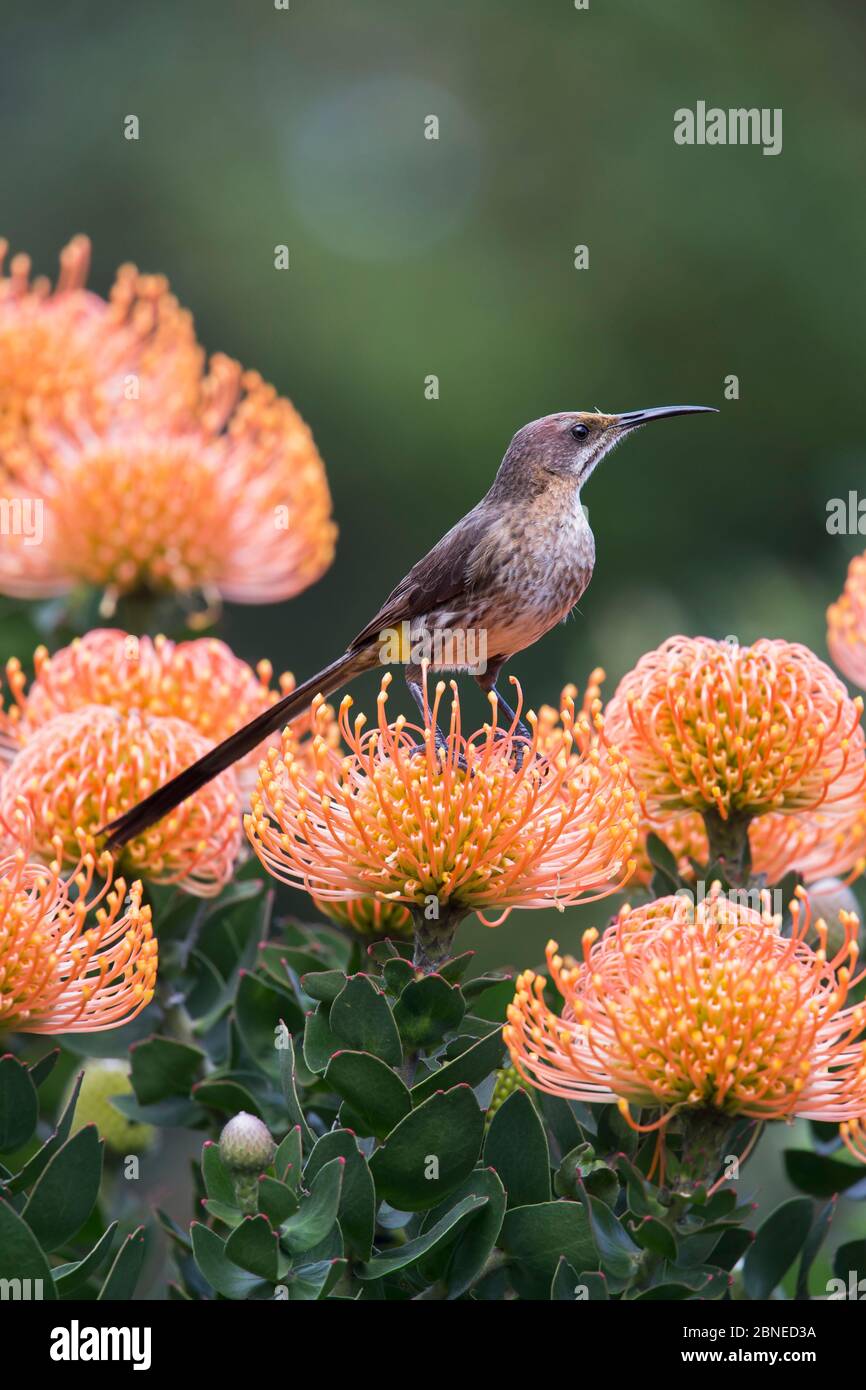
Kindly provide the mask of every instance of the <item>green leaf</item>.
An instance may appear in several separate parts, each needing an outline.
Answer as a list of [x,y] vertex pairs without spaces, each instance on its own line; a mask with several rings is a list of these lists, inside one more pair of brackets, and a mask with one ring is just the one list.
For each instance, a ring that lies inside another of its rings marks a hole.
[[795,1297],[799,1300],[809,1298],[809,1274],[813,1263],[829,1230],[836,1207],[836,1199],[832,1197],[816,1215],[803,1249],[802,1257],[798,1273]]
[[812,1223],[812,1202],[806,1198],[792,1198],[781,1205],[763,1222],[745,1258],[743,1271],[744,1285],[750,1299],[766,1300],[780,1282],[807,1240]]
[[631,1162],[625,1154],[619,1154],[612,1160],[617,1171],[626,1184],[628,1206],[635,1217],[659,1217],[664,1215],[665,1209],[654,1194],[655,1190],[646,1180],[643,1175]]
[[133,1094],[112,1096],[110,1104],[132,1123],[148,1124],[158,1127],[191,1127],[201,1124],[205,1118],[205,1111],[186,1096],[177,1096],[146,1106],[141,1106]]
[[576,1292],[579,1281],[578,1276],[565,1257],[561,1256],[558,1261],[554,1275],[551,1282],[550,1301],[575,1301],[577,1295]]
[[347,1244],[359,1260],[370,1260],[375,1229],[376,1209],[375,1188],[367,1161],[361,1153],[356,1140],[347,1130],[333,1130],[318,1139],[308,1160],[304,1180],[310,1183],[325,1165],[337,1157],[345,1158],[345,1163],[338,1215],[340,1226]]
[[717,1245],[713,1248],[712,1255],[713,1264],[726,1271],[730,1271],[744,1255],[752,1243],[755,1234],[748,1229],[738,1228],[731,1228],[723,1233]]
[[672,1263],[677,1261],[677,1245],[675,1237],[670,1228],[654,1217],[647,1216],[633,1225],[632,1232],[635,1240],[640,1247],[659,1255]]
[[376,1256],[356,1271],[357,1277],[363,1281],[377,1280],[415,1263],[436,1247],[438,1243],[450,1235],[457,1226],[486,1204],[487,1197],[470,1196],[464,1198],[448,1212],[425,1234],[400,1246],[396,1249]]
[[52,1251],[74,1236],[86,1221],[97,1201],[102,1171],[103,1147],[94,1125],[87,1125],[70,1138],[51,1158],[32,1191],[23,1212],[23,1217],[45,1250]]
[[288,1115],[290,1125],[299,1127],[303,1148],[313,1147],[314,1137],[308,1126],[297,1094],[294,1044],[291,1034],[286,1032],[280,1041],[284,1044],[279,1050],[280,1070],[280,1083]]
[[279,1077],[279,1063],[278,1048],[284,1040],[283,1028],[289,1031],[299,1030],[303,1024],[303,1015],[289,995],[253,974],[242,973],[236,994],[234,1012],[242,1042],[253,1061],[267,1075],[275,1080]]
[[33,1293],[33,1281],[41,1281],[41,1298],[45,1300],[55,1300],[57,1295],[50,1268],[45,1255],[32,1231],[6,1200],[0,1200],[0,1279],[8,1281],[31,1281],[29,1290]]
[[233,1179],[222,1161],[218,1144],[208,1139],[204,1144],[202,1152],[202,1172],[206,1191],[209,1198],[236,1207],[236,1195]]
[[98,1301],[110,1302],[132,1300],[145,1256],[145,1240],[143,1227],[139,1227],[128,1236],[120,1248],[98,1296]]
[[133,1045],[139,1043],[152,1034],[156,1022],[160,1017],[159,1005],[155,1000],[149,1007],[129,1023],[120,1027],[95,1032],[65,1033],[61,1036],[64,1050],[82,1058],[118,1058],[128,1053]]
[[29,1067],[30,1075],[34,1085],[38,1089],[47,1079],[53,1070],[61,1054],[60,1048],[56,1047],[37,1062]]
[[296,1267],[288,1284],[289,1300],[313,1301],[327,1298],[328,1294],[335,1286],[348,1266],[348,1262],[340,1257]]
[[494,983],[486,982],[486,986],[477,996],[472,987],[481,981],[472,981],[464,987],[464,996],[472,1001],[473,1015],[481,1019],[502,1024],[505,1020],[508,1006],[512,1003],[514,995],[514,982],[513,977],[493,977]]
[[562,1200],[517,1207],[506,1212],[499,1243],[513,1261],[510,1270],[515,1289],[521,1298],[547,1300],[558,1262],[561,1256],[576,1269],[591,1269],[597,1265],[597,1257],[586,1207],[580,1203]]
[[298,1187],[300,1181],[302,1164],[302,1153],[301,1130],[299,1125],[295,1125],[288,1132],[277,1148],[274,1160],[274,1168],[279,1180],[286,1183],[294,1189]]
[[460,1084],[466,1084],[473,1088],[477,1086],[499,1067],[504,1049],[500,1028],[495,1028],[454,1058],[414,1086],[411,1093],[413,1104],[423,1101],[439,1090],[448,1090]]
[[329,1006],[321,1003],[317,1008],[306,1016],[303,1045],[303,1055],[306,1066],[313,1073],[321,1073],[325,1071],[333,1054],[344,1045],[332,1031],[329,1024]]
[[187,1097],[205,1060],[205,1055],[199,1048],[165,1037],[154,1036],[130,1048],[132,1086],[139,1104],[146,1105],[177,1096]]
[[0,1152],[11,1153],[26,1144],[35,1131],[38,1120],[38,1100],[36,1088],[27,1067],[11,1054],[0,1057]]
[[347,978],[342,970],[324,970],[309,972],[301,976],[301,984],[306,994],[315,1000],[329,1004],[333,1002],[345,986]]
[[392,995],[399,996],[408,983],[416,979],[416,972],[411,962],[400,957],[395,957],[384,962],[382,970],[382,977],[387,991]]
[[646,841],[646,852],[652,866],[659,874],[663,880],[664,886],[662,895],[670,893],[675,893],[680,886],[680,880],[677,862],[673,853],[655,832],[648,834]]
[[247,1298],[252,1292],[267,1287],[261,1279],[235,1265],[225,1254],[226,1242],[208,1228],[200,1223],[192,1223],[191,1235],[195,1259],[201,1273],[214,1290],[225,1298],[240,1300]]
[[[561,1153],[565,1154],[584,1141],[587,1137],[580,1128],[571,1104],[560,1097],[541,1092],[537,1096],[540,1101],[542,1114],[547,1126]],[[599,1107],[597,1113],[604,1114],[604,1107]]]
[[465,1013],[465,1003],[459,989],[449,984],[439,974],[431,974],[407,984],[394,1007],[393,1015],[405,1048],[409,1051],[433,1048],[440,1042],[446,1033],[454,1031],[459,1025]]
[[844,1192],[850,1197],[854,1196],[853,1190],[859,1183],[864,1190],[856,1195],[866,1196],[866,1177],[862,1165],[817,1154],[809,1150],[785,1150],[784,1161],[787,1175],[792,1184],[802,1191],[814,1197],[825,1199]]
[[[439,966],[438,972],[448,983],[453,984],[460,981],[475,958],[476,952],[469,950],[458,956],[452,957]],[[465,989],[464,996],[468,997]]]
[[6,1186],[6,1191],[12,1193],[23,1191],[32,1186],[38,1177],[44,1170],[51,1158],[65,1142],[71,1130],[77,1103],[84,1077],[83,1071],[77,1075],[69,1098],[55,1130],[42,1146]]
[[598,1252],[601,1269],[608,1278],[612,1290],[617,1292],[631,1281],[641,1261],[640,1249],[628,1234],[623,1225],[607,1205],[598,1198],[587,1196],[593,1238]]
[[216,1199],[206,1199],[201,1204],[208,1214],[233,1230],[243,1221],[243,1214],[236,1205],[230,1205]]
[[264,1174],[258,1181],[258,1208],[268,1219],[273,1227],[278,1227],[298,1210],[299,1200],[295,1191],[284,1183]]
[[367,1052],[341,1051],[334,1055],[325,1074],[325,1079],[349,1104],[372,1134],[379,1138],[384,1138],[413,1109],[409,1091],[398,1075],[381,1060]]
[[447,1266],[441,1276],[447,1287],[449,1301],[461,1297],[477,1279],[496,1244],[506,1209],[506,1193],[498,1175],[491,1169],[476,1169],[469,1177],[447,1200],[425,1215],[422,1232],[439,1221],[448,1211],[468,1196],[485,1197],[486,1203],[463,1224],[446,1256]]
[[336,1222],[339,1208],[343,1177],[346,1161],[343,1157],[337,1157],[324,1165],[314,1178],[309,1193],[301,1196],[299,1210],[280,1227],[283,1244],[293,1254],[299,1254],[311,1250],[325,1238]]
[[634,1301],[679,1301],[690,1300],[695,1297],[695,1291],[687,1285],[672,1282],[657,1285],[635,1296]]
[[506,1189],[509,1208],[549,1202],[551,1197],[549,1150],[543,1124],[528,1094],[522,1089],[516,1089],[495,1113],[484,1144],[484,1162],[496,1168]]
[[246,1216],[237,1228],[228,1237],[225,1247],[226,1257],[247,1271],[270,1283],[277,1283],[278,1273],[279,1238],[264,1215]]
[[253,1114],[259,1118],[263,1118],[261,1104],[252,1091],[235,1079],[228,1076],[212,1076],[196,1084],[193,1088],[192,1094],[198,1104],[230,1116],[242,1110]]
[[54,1268],[53,1275],[58,1294],[63,1299],[78,1290],[103,1263],[108,1257],[118,1223],[114,1221],[107,1229],[86,1256],[79,1260]]
[[604,1273],[599,1271],[583,1271],[578,1276],[578,1287],[579,1301],[609,1301],[609,1288],[607,1279]]
[[456,1189],[472,1170],[479,1153],[483,1131],[483,1115],[469,1086],[459,1086],[447,1092],[434,1095],[402,1120],[371,1158],[370,1165],[378,1195],[400,1210],[415,1211],[432,1206]]
[[331,1030],[350,1049],[372,1053],[390,1066],[400,1066],[403,1056],[399,1033],[388,1001],[366,975],[356,975],[351,978],[332,1005],[329,1020]]

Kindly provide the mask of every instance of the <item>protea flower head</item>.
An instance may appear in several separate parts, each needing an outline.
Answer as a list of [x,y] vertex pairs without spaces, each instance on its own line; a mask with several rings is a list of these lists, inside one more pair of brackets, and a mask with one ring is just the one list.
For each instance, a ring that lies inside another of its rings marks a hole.
[[18,805],[8,820],[23,842],[13,849],[7,839],[0,854],[0,1029],[36,1033],[95,1032],[119,1026],[132,1020],[152,1000],[157,970],[158,946],[152,930],[150,908],[142,905],[142,883],[134,882],[129,891],[122,877],[111,883],[112,863],[110,855],[97,858],[88,837],[80,838],[80,856],[71,873],[62,878],[60,864],[63,847],[58,838],[53,844],[54,856],[48,864],[35,862],[28,847],[29,827],[26,810]]
[[325,900],[313,895],[313,901],[320,912],[338,925],[368,939],[391,938],[411,939],[413,930],[411,913],[404,903],[395,901],[385,901],[371,897],[361,897],[345,900]]
[[[60,254],[60,275],[53,290],[46,278],[31,279],[29,257],[21,253],[12,259],[8,274],[0,279],[0,473],[38,463],[39,437],[47,425],[73,428],[83,416],[96,429],[103,429],[120,412],[132,412],[134,398],[154,402],[169,418],[182,418],[195,408],[205,356],[196,341],[191,314],[179,306],[163,276],[141,275],[133,265],[121,266],[107,301],[86,288],[91,246],[87,237],[75,236]],[[0,240],[0,270],[7,254],[7,243]]]
[[861,689],[866,689],[866,553],[851,559],[843,592],[837,601],[829,606],[827,613],[827,645],[833,662],[850,681]]
[[642,657],[635,668],[624,677],[605,711],[606,729],[630,763],[637,784],[646,794],[648,816],[657,823],[694,811],[714,814],[723,821],[733,816],[752,817],[770,812],[847,811],[861,798],[866,778],[861,699],[851,700],[837,676],[804,645],[762,638],[750,647],[704,638],[677,637]]
[[[616,1102],[626,1119],[638,1130],[663,1129],[675,1115],[699,1111],[763,1121],[799,1117],[838,1123],[866,1114],[866,1044],[859,1038],[866,1023],[866,1004],[847,1005],[846,998],[866,973],[856,973],[858,920],[842,913],[843,942],[837,952],[828,957],[826,924],[815,923],[819,946],[815,951],[804,941],[810,926],[808,902],[801,888],[793,904],[792,936],[783,936],[780,919],[723,896],[718,886],[697,906],[684,896],[662,898],[636,910],[625,906],[603,936],[592,930],[583,935],[581,961],[561,957],[554,941],[546,952],[551,975],[566,1004],[560,1017],[544,1002],[545,979],[528,970],[520,976],[503,1037],[521,1074],[542,1090],[574,1100]],[[662,1112],[644,1124],[632,1115],[632,1107]]]
[[[7,810],[20,801],[29,808],[37,851],[46,855],[57,844],[63,861],[73,862],[82,832],[93,837],[102,827],[205,753],[210,743],[182,719],[155,717],[137,710],[124,714],[107,706],[91,705],[53,719],[38,729],[14,758],[0,785],[0,806]],[[216,895],[229,879],[242,844],[240,788],[232,769],[213,780],[161,821],[123,848],[121,864],[130,872],[160,883],[175,883],[196,896]]]
[[[116,391],[110,371],[108,395],[67,388],[62,409],[56,408],[57,388],[50,371],[16,369],[24,381],[8,412],[21,422],[20,400],[26,393],[25,430],[8,430],[0,448],[10,500],[29,498],[39,503],[42,535],[16,534],[6,538],[0,558],[0,592],[31,599],[61,594],[80,584],[104,590],[103,612],[110,612],[118,597],[133,592],[170,593],[248,603],[271,602],[291,597],[319,578],[333,558],[335,534],[325,470],[308,429],[291,405],[260,378],[223,355],[214,356],[205,375],[194,342],[190,354],[172,350],[172,341],[154,377],[141,378],[134,360],[123,364],[123,379],[133,381],[131,395]],[[115,302],[139,321],[129,302],[132,271],[127,269],[109,305],[86,295],[83,312],[90,337],[117,334]],[[53,297],[30,293],[27,321],[45,311],[40,341],[54,324]],[[170,321],[185,338],[191,333],[188,317],[177,311]],[[23,317],[16,309],[9,329],[14,338]],[[15,306],[23,295],[9,293],[6,298]],[[165,282],[158,278],[154,284],[165,297]],[[43,384],[49,404],[41,405]]]
[[637,805],[622,758],[606,740],[600,713],[594,726],[566,703],[561,714],[569,746],[584,749],[579,757],[548,758],[540,749],[535,714],[526,715],[534,734],[528,747],[511,728],[495,726],[495,697],[491,723],[467,737],[462,731],[459,700],[454,683],[447,731],[438,747],[433,731],[443,710],[444,682],[439,683],[423,729],[411,725],[401,716],[389,723],[386,711],[390,674],[382,680],[376,726],[365,732],[365,716],[350,717],[351,697],[343,699],[338,720],[347,751],[342,753],[318,727],[320,704],[313,709],[313,735],[308,752],[300,757],[292,731],[284,733],[282,751],[269,751],[246,824],[250,842],[266,867],[278,879],[306,889],[322,902],[372,897],[413,907],[415,920],[436,910],[454,919],[473,911],[494,926],[514,908],[561,907],[611,891],[631,873],[629,857],[637,822]]
[[[176,644],[163,637],[137,637],[119,630],[95,629],[50,656],[43,646],[34,652],[35,678],[28,691],[20,662],[13,658],[6,665],[7,678],[14,702],[7,712],[0,711],[0,734],[14,747],[20,747],[50,719],[95,704],[109,706],[123,714],[136,710],[157,716],[183,719],[212,744],[220,742],[294,688],[294,678],[289,672],[280,677],[279,691],[271,688],[272,668],[268,661],[259,662],[255,671],[222,642],[208,637]],[[241,774],[253,772],[266,743],[236,766]]]

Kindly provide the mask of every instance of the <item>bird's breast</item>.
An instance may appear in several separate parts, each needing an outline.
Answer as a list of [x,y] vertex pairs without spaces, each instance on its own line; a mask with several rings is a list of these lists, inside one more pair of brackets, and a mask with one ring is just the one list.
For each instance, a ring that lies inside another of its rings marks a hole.
[[509,654],[526,648],[568,615],[580,598],[591,578],[595,559],[594,538],[580,505],[540,514],[537,509],[513,510],[488,537],[474,588],[484,612],[489,653]]

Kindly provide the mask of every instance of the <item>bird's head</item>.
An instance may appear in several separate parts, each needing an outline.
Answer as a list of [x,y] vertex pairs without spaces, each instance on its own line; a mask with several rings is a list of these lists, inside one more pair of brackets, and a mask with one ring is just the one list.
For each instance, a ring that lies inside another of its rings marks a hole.
[[524,426],[514,435],[502,465],[514,476],[522,467],[572,479],[580,486],[586,481],[603,457],[632,430],[651,421],[679,415],[714,412],[714,407],[679,405],[610,414],[598,412],[560,412],[543,417]]

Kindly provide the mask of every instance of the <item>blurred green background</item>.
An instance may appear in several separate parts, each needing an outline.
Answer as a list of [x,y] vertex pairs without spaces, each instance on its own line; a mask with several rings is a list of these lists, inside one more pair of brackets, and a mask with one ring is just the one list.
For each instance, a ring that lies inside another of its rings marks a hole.
[[[3,233],[51,274],[59,248],[78,230],[94,238],[93,287],[105,293],[120,261],[167,273],[205,343],[263,371],[310,421],[328,468],[341,535],[336,563],[321,583],[290,604],[227,610],[222,632],[240,653],[307,676],[340,650],[402,574],[487,488],[512,432],[527,420],[558,409],[626,409],[681,401],[720,405],[719,417],[674,420],[644,431],[598,470],[585,494],[598,545],[597,572],[575,618],[511,664],[532,704],[555,700],[562,685],[603,664],[609,690],[638,656],[673,632],[800,638],[825,656],[824,616],[862,539],[827,536],[826,503],[862,478],[861,413],[866,188],[855,152],[864,140],[861,52],[866,20],[847,0],[777,4],[755,0],[594,0],[581,12],[568,0],[446,0],[437,4],[293,0],[287,12],[270,3],[152,0],[147,4],[3,5]],[[677,147],[672,113],[701,99],[709,105],[783,108],[783,153],[767,158],[758,147]],[[576,915],[517,913],[495,934],[469,922],[461,935],[486,964],[534,964],[551,929],[568,942]],[[18,624],[8,619],[2,647],[20,649]],[[464,699],[481,721],[485,707],[470,681]],[[277,244],[290,247],[290,270],[273,269]],[[123,138],[126,115],[139,116],[140,140]],[[589,269],[574,269],[575,245],[589,246]],[[728,375],[739,377],[740,400],[723,400]],[[426,116],[439,116],[439,140],[424,139]],[[439,377],[439,400],[424,399],[427,375]],[[355,692],[371,702],[373,678]],[[411,708],[401,688],[392,707]]]

